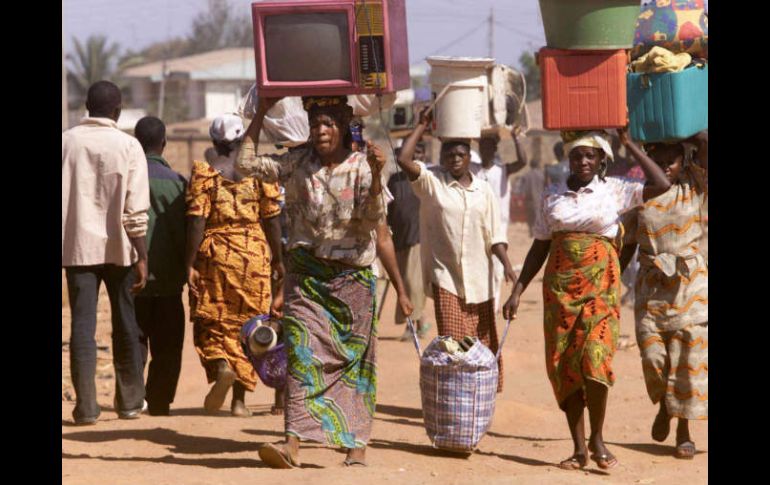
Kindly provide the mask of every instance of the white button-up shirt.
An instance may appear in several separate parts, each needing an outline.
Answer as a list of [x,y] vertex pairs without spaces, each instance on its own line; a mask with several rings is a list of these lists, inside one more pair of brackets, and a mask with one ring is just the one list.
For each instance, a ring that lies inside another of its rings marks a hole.
[[480,179],[488,182],[492,188],[495,195],[498,198],[500,211],[500,218],[503,230],[506,233],[509,222],[510,212],[510,196],[511,198],[510,184],[506,165],[501,162],[499,158],[495,156],[493,164],[488,168],[479,163],[470,163],[470,171]]
[[494,298],[493,267],[491,247],[498,243],[508,243],[501,226],[498,203],[490,185],[473,175],[471,185],[465,188],[442,167],[421,168],[420,176],[411,183],[415,193],[420,200],[420,233],[422,266],[426,290],[430,295],[432,283],[462,298],[469,304],[481,303]]
[[589,184],[576,192],[569,189],[566,182],[551,185],[544,191],[542,211],[538,216],[533,231],[534,238],[540,240],[551,240],[553,232],[582,232],[601,235],[611,239],[617,235],[619,215],[643,204],[642,194],[644,185],[641,181],[617,177],[606,177],[604,182],[596,176]]
[[146,234],[150,204],[147,160],[140,144],[135,138],[119,130],[115,121],[107,118],[92,118],[86,117],[81,124],[62,133],[62,266],[83,266],[107,264],[130,266],[137,258],[136,251],[132,248],[129,237],[140,237]]

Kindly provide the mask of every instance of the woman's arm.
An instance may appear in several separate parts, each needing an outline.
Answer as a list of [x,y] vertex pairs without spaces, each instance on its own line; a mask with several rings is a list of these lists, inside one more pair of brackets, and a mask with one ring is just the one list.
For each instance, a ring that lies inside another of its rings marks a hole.
[[413,310],[413,305],[406,292],[398,266],[394,246],[388,225],[383,223],[376,227],[376,251],[397,293],[398,303],[404,315],[408,316],[412,314]]
[[257,112],[248,127],[245,134],[235,163],[235,167],[238,172],[245,177],[251,176],[255,176],[266,182],[272,183],[278,181],[280,177],[286,176],[286,173],[282,173],[281,164],[273,160],[269,157],[259,157],[257,153],[260,135],[265,115],[281,98],[264,98],[260,97]]
[[420,165],[414,161],[414,151],[422,135],[429,125],[431,121],[430,109],[426,107],[419,113],[419,122],[413,131],[404,143],[400,154],[396,160],[399,166],[407,175],[411,182],[417,179],[421,170]]
[[269,246],[271,250],[271,277],[272,301],[270,310],[271,314],[277,317],[282,317],[283,297],[283,281],[285,273],[283,258],[281,239],[281,228],[279,215],[274,216],[266,219],[261,219],[261,223]]
[[637,248],[638,247],[638,243],[632,243],[630,244],[626,244],[622,249],[619,258],[621,274],[625,270],[630,263]]
[[644,173],[647,180],[643,190],[643,200],[648,200],[664,193],[671,187],[671,183],[666,176],[663,170],[638,147],[630,138],[626,128],[618,129],[618,134],[621,142],[626,148],[632,157],[638,161]]
[[546,260],[550,251],[551,240],[539,240],[535,239],[527,255],[521,272],[510,297],[503,307],[503,316],[507,319],[515,319],[520,301],[520,297],[530,282],[539,271]]
[[187,216],[187,236],[186,241],[185,264],[187,276],[188,289],[197,297],[198,291],[197,284],[199,275],[196,269],[195,271],[194,265],[204,234],[206,219],[201,216]]

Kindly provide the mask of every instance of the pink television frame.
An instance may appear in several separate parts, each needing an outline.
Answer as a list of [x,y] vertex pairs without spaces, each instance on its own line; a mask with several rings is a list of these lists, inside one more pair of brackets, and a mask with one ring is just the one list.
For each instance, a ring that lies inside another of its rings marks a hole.
[[[384,36],[384,65],[388,83],[380,88],[365,88],[361,86],[359,62],[358,58],[359,46],[356,40],[355,8],[364,4],[361,0],[304,0],[302,1],[280,1],[252,3],[252,10],[255,50],[255,60],[258,92],[271,97],[290,96],[368,94],[380,92],[391,92],[409,87],[408,59],[406,63],[406,76],[394,74],[392,62],[392,50],[388,1],[382,0],[383,6]],[[264,18],[271,15],[284,14],[330,13],[332,12],[344,12],[348,16],[351,75],[351,81],[341,79],[320,81],[300,81],[284,82],[270,81],[267,77],[264,36]],[[404,42],[406,38],[406,25],[402,25]],[[408,46],[403,45],[404,53]],[[404,4],[402,0],[396,3]]]

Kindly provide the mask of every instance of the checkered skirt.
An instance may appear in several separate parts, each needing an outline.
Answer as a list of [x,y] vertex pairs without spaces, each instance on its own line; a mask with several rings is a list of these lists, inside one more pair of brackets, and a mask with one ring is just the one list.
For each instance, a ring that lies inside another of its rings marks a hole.
[[454,451],[467,452],[473,451],[490,426],[495,407],[495,400],[498,383],[498,370],[495,355],[475,337],[475,343],[465,354],[453,355],[446,352],[439,343],[448,337],[436,337],[422,354],[420,370],[420,383],[425,430],[435,447]]

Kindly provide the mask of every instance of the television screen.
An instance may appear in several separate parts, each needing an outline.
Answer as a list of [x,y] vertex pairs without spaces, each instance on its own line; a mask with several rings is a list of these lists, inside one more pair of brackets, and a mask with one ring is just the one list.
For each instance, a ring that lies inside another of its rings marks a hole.
[[351,75],[348,18],[345,12],[333,13],[289,14],[279,14],[266,16],[264,22],[265,59],[268,81],[275,82],[342,80],[352,81]]

